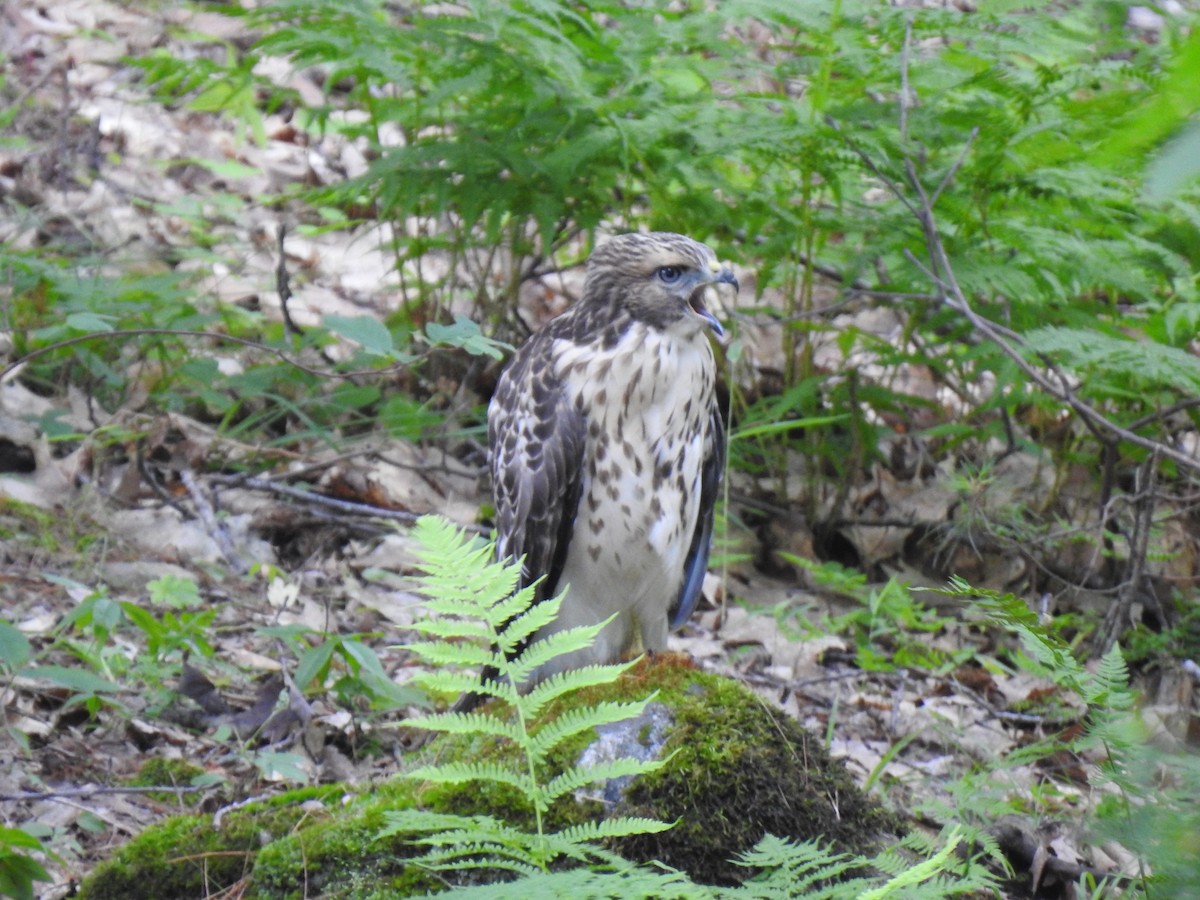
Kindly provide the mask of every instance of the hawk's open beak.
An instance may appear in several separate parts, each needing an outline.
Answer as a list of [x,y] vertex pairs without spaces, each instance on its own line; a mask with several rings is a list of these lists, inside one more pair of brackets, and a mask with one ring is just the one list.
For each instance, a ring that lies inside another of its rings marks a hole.
[[719,268],[715,262],[711,278],[697,287],[689,297],[689,304],[693,311],[705,319],[709,326],[719,337],[723,337],[725,332],[719,321],[705,306],[703,302],[704,292],[709,284],[732,284],[736,293],[739,287],[737,279],[731,268],[727,266]]

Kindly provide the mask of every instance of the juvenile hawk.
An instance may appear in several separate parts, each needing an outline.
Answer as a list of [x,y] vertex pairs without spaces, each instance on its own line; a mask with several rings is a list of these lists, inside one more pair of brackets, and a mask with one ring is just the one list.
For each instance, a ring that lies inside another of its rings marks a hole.
[[738,285],[732,269],[721,265],[707,246],[672,232],[618,235],[598,248],[589,259],[582,299],[528,340],[501,376],[487,416],[500,559],[524,558],[523,585],[545,575],[536,592],[539,600],[569,589],[557,619],[535,637],[578,625],[595,624],[620,612],[590,649],[555,661],[538,679],[569,668],[616,661],[639,643],[646,651],[665,648],[669,629],[686,622],[698,600],[708,559],[714,508],[725,451],[724,429],[715,395],[715,361],[706,331],[724,332],[703,301],[707,287],[715,283]]

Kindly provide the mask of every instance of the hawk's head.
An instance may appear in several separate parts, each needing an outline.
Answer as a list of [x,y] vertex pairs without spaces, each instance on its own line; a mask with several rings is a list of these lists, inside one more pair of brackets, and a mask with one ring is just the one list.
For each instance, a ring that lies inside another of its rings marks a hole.
[[717,319],[704,305],[704,294],[708,285],[716,283],[732,284],[737,290],[737,281],[731,268],[720,263],[710,248],[683,235],[663,232],[623,234],[612,238],[595,250],[589,260],[583,296],[585,300],[595,299],[614,303],[624,308],[635,318],[660,328],[694,333],[707,324],[719,335],[725,333]]

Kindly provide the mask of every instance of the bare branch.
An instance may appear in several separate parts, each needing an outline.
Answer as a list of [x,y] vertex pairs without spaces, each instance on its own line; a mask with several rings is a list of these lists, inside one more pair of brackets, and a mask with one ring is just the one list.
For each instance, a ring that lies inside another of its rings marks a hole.
[[31,802],[70,798],[85,798],[102,795],[123,794],[148,794],[158,792],[191,793],[213,789],[217,785],[210,784],[201,786],[177,785],[109,787],[105,786],[94,786],[47,791],[27,791],[5,794],[0,794],[0,802]]

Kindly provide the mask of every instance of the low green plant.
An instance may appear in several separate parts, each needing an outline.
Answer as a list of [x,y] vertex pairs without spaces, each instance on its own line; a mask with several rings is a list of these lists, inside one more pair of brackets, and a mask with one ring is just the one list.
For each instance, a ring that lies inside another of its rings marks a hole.
[[0,896],[21,900],[35,900],[34,882],[49,882],[53,880],[40,862],[34,857],[33,853],[47,854],[46,850],[38,839],[23,829],[0,826]]
[[374,649],[367,644],[367,640],[381,635],[366,633],[343,635],[315,631],[302,624],[261,628],[259,634],[280,639],[293,648],[298,660],[292,679],[300,690],[330,689],[346,708],[359,708],[365,700],[372,710],[392,710],[413,705],[428,706],[426,695],[414,687],[397,684],[388,674]]
[[[973,828],[1011,812],[1051,819],[1069,809],[1077,817],[1076,799],[1056,793],[1050,780],[1039,790],[1012,792],[1005,771],[1061,752],[1099,760],[1095,775],[1088,778],[1095,786],[1108,788],[1093,810],[1087,810],[1086,836],[1097,842],[1114,838],[1141,860],[1141,872],[1125,887],[1127,897],[1187,897],[1200,881],[1196,835],[1200,833],[1194,798],[1200,795],[1200,766],[1193,754],[1154,746],[1139,714],[1122,651],[1115,645],[1092,666],[1079,660],[1056,633],[1042,625],[1024,600],[1014,595],[974,588],[957,578],[937,593],[971,600],[970,610],[1015,636],[1020,644],[1007,655],[1009,664],[1046,680],[1063,694],[1057,703],[1042,710],[1048,736],[1025,745],[948,785],[952,796],[963,800],[952,808],[930,809],[935,819],[959,820]],[[1054,721],[1062,714],[1063,728],[1054,729]],[[1081,728],[1065,728],[1076,722]]]
[[[554,801],[591,782],[654,772],[663,762],[627,759],[594,766],[569,765],[551,777],[547,773],[550,754],[565,742],[597,727],[639,715],[649,701],[597,703],[550,716],[554,703],[573,691],[613,681],[632,664],[591,666],[562,673],[522,689],[532,673],[559,655],[587,647],[604,625],[566,630],[529,644],[531,637],[558,612],[562,597],[531,607],[533,587],[516,591],[521,565],[493,562],[494,546],[469,538],[444,520],[426,516],[417,525],[422,590],[437,617],[415,626],[430,639],[407,646],[436,668],[423,679],[428,688],[453,694],[478,690],[492,699],[480,712],[434,714],[407,721],[406,726],[502,742],[515,752],[478,762],[429,763],[406,774],[409,779],[436,784],[484,783],[506,787],[532,814],[532,828],[491,814],[459,815],[412,809],[384,813],[387,824],[378,836],[415,835],[410,842],[423,850],[411,862],[447,875],[480,870],[488,885],[453,887],[446,896],[680,898],[935,898],[967,895],[993,884],[985,868],[963,862],[957,855],[960,833],[952,829],[936,841],[911,837],[871,859],[831,851],[818,842],[792,843],[768,835],[736,862],[758,872],[738,888],[726,889],[696,884],[683,873],[657,865],[634,865],[597,842],[609,838],[666,830],[671,824],[639,817],[614,817],[550,831],[543,820]],[[469,667],[494,667],[497,677],[481,683]]]
[[786,619],[790,628],[813,634],[844,634],[854,642],[857,665],[868,671],[889,671],[908,666],[941,672],[958,664],[971,654],[969,649],[954,655],[931,646],[925,636],[942,630],[953,621],[924,606],[905,583],[893,578],[881,586],[869,585],[865,574],[832,562],[819,563],[788,553],[780,553],[783,559],[809,573],[818,588],[838,594],[855,602],[858,607],[841,615],[823,617],[819,624],[811,623],[809,608],[795,610]]
[[[524,692],[521,688],[537,670],[557,657],[590,646],[606,623],[565,630],[535,642],[532,636],[557,615],[562,596],[533,606],[534,586],[516,591],[522,564],[491,563],[495,546],[482,541],[470,542],[450,522],[426,516],[416,524],[423,588],[433,618],[417,623],[416,630],[433,639],[406,646],[436,668],[420,679],[427,688],[452,694],[476,691],[496,700],[475,713],[443,712],[406,721],[406,726],[448,733],[486,735],[509,742],[517,752],[511,761],[426,765],[407,774],[412,779],[448,784],[482,781],[514,788],[533,814],[535,828],[531,833],[486,815],[461,816],[410,810],[389,813],[382,836],[412,832],[434,832],[414,841],[431,849],[413,862],[436,870],[503,869],[527,875],[547,871],[562,856],[577,863],[614,858],[595,842],[599,840],[665,830],[670,824],[639,817],[614,817],[550,832],[543,821],[552,803],[593,782],[651,772],[661,767],[662,761],[622,759],[587,767],[569,766],[552,777],[547,775],[550,754],[568,740],[603,725],[639,716],[653,696],[634,703],[605,702],[552,718],[545,714],[553,702],[580,689],[612,682],[635,663],[588,666],[553,675]],[[476,675],[444,666],[476,666],[493,669],[496,677],[481,682]]]

